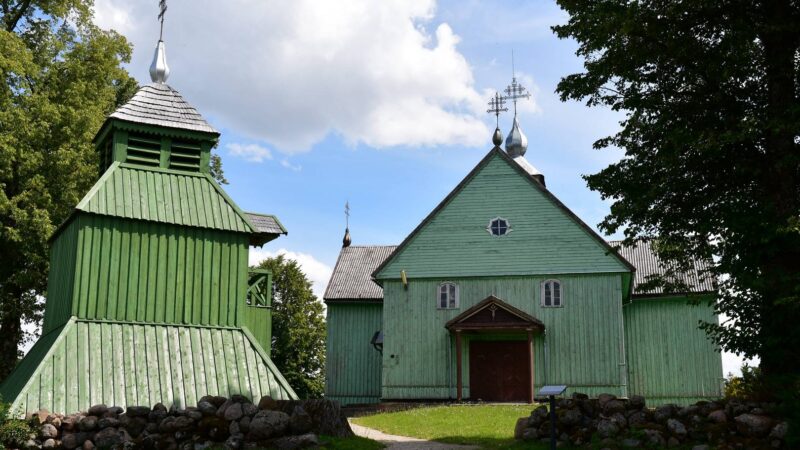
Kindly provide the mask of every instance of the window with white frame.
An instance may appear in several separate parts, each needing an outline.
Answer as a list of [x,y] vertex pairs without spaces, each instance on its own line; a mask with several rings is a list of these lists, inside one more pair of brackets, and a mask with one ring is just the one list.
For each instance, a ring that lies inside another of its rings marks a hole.
[[438,292],[437,307],[440,309],[451,309],[458,308],[459,304],[459,289],[457,284],[450,282],[446,282],[439,285]]
[[561,283],[559,280],[551,279],[543,282],[542,287],[541,300],[542,298],[542,306],[547,307],[559,307],[563,306],[563,296]]
[[511,232],[512,229],[507,219],[500,217],[495,217],[497,218],[491,219],[486,229],[492,236],[503,236]]

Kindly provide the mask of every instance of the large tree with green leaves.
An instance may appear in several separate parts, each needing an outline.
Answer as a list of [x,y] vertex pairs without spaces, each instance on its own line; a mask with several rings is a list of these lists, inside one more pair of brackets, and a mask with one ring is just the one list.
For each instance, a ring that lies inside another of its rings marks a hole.
[[320,398],[324,391],[325,346],[326,330],[322,304],[313,293],[310,282],[296,261],[279,256],[268,258],[259,264],[257,268],[270,270],[273,275],[273,329],[271,356],[276,365],[300,398]]
[[130,59],[131,49],[125,38],[114,32],[100,30],[91,23],[92,0],[1,0],[0,8],[0,72],[6,84],[0,89],[0,336],[0,379],[4,378],[17,362],[18,346],[26,337],[22,327],[24,322],[39,322],[42,308],[37,297],[45,295],[48,267],[48,239],[58,224],[63,221],[98,176],[98,158],[90,141],[107,115],[135,92],[136,83],[120,65]]
[[715,308],[732,320],[723,324],[705,324],[706,329],[724,348],[749,356],[760,356],[762,374],[779,384],[796,383],[800,368],[800,164],[800,4],[795,0],[690,0],[601,1],[558,0],[569,15],[568,23],[553,27],[558,37],[575,39],[586,71],[564,77],[556,88],[563,100],[575,99],[625,112],[619,133],[596,141],[596,148],[615,147],[625,149],[625,158],[586,178],[590,187],[613,201],[611,212],[599,226],[610,233],[624,228],[627,239],[657,238],[659,253],[679,267],[697,257],[713,260],[710,275],[719,279],[721,293]]

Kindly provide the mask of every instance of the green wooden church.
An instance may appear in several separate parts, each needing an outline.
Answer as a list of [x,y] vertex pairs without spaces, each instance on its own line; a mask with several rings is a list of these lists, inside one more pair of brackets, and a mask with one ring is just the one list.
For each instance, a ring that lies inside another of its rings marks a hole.
[[220,135],[166,80],[169,73],[163,41],[159,41],[150,73],[153,82],[140,88],[131,100],[109,116],[93,141],[100,156],[100,178],[51,237],[51,264],[41,337],[0,387],[0,394],[18,413],[43,409],[66,414],[86,409],[93,404],[193,406],[201,396],[241,394],[256,399],[265,394],[280,400],[297,397],[270,359],[271,327],[271,273],[248,270],[249,245],[259,246],[287,233],[275,216],[243,212],[210,175],[209,154]]
[[[666,271],[648,242],[629,248],[600,237],[546,188],[545,178],[524,156],[528,143],[515,117],[503,151],[500,130],[495,131],[494,147],[456,187],[398,246],[351,246],[349,230],[325,294],[328,323],[326,396],[348,405],[400,400],[451,400],[531,402],[539,388],[550,383],[568,385],[567,393],[644,395],[650,404],[691,402],[721,396],[722,356],[698,326],[698,321],[718,321],[709,301],[714,299],[714,282],[703,277],[703,263],[695,262],[694,270],[676,275],[687,287],[682,293],[647,287],[646,281]],[[689,295],[701,301],[695,307],[687,303]]]

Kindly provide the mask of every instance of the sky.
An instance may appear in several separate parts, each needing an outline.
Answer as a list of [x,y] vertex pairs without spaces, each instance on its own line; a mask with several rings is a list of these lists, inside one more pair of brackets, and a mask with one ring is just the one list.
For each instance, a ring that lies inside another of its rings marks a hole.
[[[168,81],[222,133],[217,152],[222,158],[229,195],[246,211],[276,214],[290,233],[251,252],[251,264],[278,253],[297,260],[312,281],[315,293],[321,298],[338,255],[345,226],[344,203],[351,205],[350,229],[354,245],[398,244],[461,180],[489,150],[496,117],[486,113],[488,98],[511,83],[512,73],[533,95],[518,105],[518,118],[529,143],[526,158],[546,176],[549,190],[594,229],[608,212],[610,203],[588,189],[580,175],[595,173],[624,155],[620,150],[593,150],[593,141],[616,132],[623,114],[600,108],[589,108],[579,102],[561,102],[554,90],[560,78],[583,69],[575,41],[557,39],[549,28],[568,20],[554,1],[393,0],[287,1],[273,0],[169,0],[163,36],[171,73]],[[150,82],[148,70],[159,35],[157,1],[95,0],[95,22],[104,29],[113,29],[127,37],[134,49],[132,60],[126,67],[141,84]],[[725,373],[738,372],[741,361],[733,355],[723,355]],[[500,117],[500,129],[507,134],[513,115],[507,112]]]

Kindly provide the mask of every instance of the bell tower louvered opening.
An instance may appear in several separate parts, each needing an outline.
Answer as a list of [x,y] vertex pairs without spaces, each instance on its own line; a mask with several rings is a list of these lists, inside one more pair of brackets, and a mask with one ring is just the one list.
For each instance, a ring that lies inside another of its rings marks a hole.
[[156,137],[151,137],[146,135],[130,133],[128,137],[127,154],[125,160],[127,162],[141,165],[158,167],[160,165],[161,153],[161,139]]
[[177,140],[173,140],[171,144],[169,162],[169,169],[192,171],[200,171],[201,163],[201,156],[202,148],[200,142],[195,141]]

